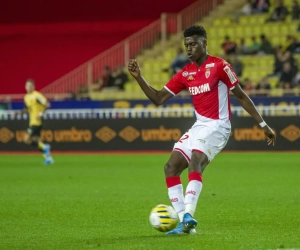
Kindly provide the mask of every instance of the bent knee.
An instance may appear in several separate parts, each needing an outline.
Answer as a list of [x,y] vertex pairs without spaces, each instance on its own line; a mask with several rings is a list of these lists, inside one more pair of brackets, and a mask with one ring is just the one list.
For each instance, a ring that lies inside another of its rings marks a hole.
[[193,151],[191,159],[191,161],[194,161],[199,162],[197,163],[203,166],[206,166],[209,162],[208,156],[204,153],[195,151]]
[[164,167],[165,176],[168,177],[175,176],[179,176],[183,170],[184,169],[182,169],[178,166],[175,165],[168,162]]

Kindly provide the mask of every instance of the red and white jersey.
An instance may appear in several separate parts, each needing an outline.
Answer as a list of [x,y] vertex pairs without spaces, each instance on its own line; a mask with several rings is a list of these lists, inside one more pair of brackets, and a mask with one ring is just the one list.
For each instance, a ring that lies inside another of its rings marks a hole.
[[192,95],[192,99],[196,114],[198,120],[202,121],[215,120],[221,120],[226,121],[230,120],[231,114],[230,107],[229,90],[232,90],[238,83],[238,79],[236,75],[232,70],[231,65],[224,60],[220,58],[208,55],[206,61],[198,68],[195,62],[187,65],[168,82],[165,87],[169,92],[175,95],[185,89],[189,90],[190,94]]

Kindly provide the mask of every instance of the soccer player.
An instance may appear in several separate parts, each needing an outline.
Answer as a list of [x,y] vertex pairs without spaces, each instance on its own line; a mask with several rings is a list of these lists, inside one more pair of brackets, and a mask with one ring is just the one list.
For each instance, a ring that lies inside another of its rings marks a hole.
[[[128,69],[132,76],[134,77],[145,94],[156,106],[160,105],[186,88],[192,97],[194,107],[197,120],[188,132],[186,132],[174,146],[173,150],[169,159],[164,168],[169,197],[172,204],[179,217],[180,222],[177,228],[166,234],[196,233],[195,228],[198,222],[193,218],[198,200],[202,187],[202,175],[205,168],[225,146],[229,138],[231,130],[230,116],[231,116],[230,108],[229,91],[231,90],[241,105],[257,122],[262,127],[267,138],[268,145],[275,145],[276,136],[270,127],[265,122],[248,96],[241,88],[236,75],[233,71],[231,65],[224,60],[220,58],[212,56],[207,53],[207,34],[204,28],[200,26],[191,26],[184,31],[184,43],[186,51],[191,63],[187,65],[170,80],[162,90],[156,90],[149,85],[146,80],[141,74],[140,67],[135,59],[131,59],[128,65]],[[184,197],[180,176],[181,172],[188,167],[188,176],[189,180]]]
[[35,82],[31,79],[26,80],[25,88],[27,92],[24,99],[25,108],[22,110],[15,113],[17,115],[25,113],[29,113],[29,127],[24,137],[24,142],[29,145],[30,144],[35,147],[39,149],[44,155],[45,159],[44,164],[50,164],[54,162],[52,157],[50,153],[50,144],[44,144],[41,139],[40,135],[42,127],[42,121],[43,115],[46,109],[50,106],[46,98],[39,92],[35,90]]

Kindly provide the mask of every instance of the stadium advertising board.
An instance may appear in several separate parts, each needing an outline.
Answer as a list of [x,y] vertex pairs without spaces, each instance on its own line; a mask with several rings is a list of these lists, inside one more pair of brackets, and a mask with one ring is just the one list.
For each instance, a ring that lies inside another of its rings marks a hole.
[[[82,100],[80,101],[51,101],[51,109],[73,109],[96,108],[94,109],[103,108],[145,108],[149,107],[152,108],[156,106],[148,100],[125,100],[111,101],[107,100],[99,101]],[[300,97],[293,97],[251,97],[256,106],[281,106],[286,107],[290,106],[292,107],[300,105]],[[162,105],[165,107],[192,107],[192,103],[191,98],[172,98]],[[0,104],[3,108],[8,107],[11,109],[22,109],[24,106],[23,102],[13,102],[10,104],[4,103]],[[240,106],[235,98],[236,97],[231,97],[231,104],[234,106]]]
[[[194,122],[194,118],[144,118],[142,119],[80,119],[58,120],[46,120],[42,134],[43,141],[51,144],[53,150],[83,150],[81,151],[96,150],[171,150],[173,146],[174,142],[178,141],[183,133],[191,127]],[[225,149],[230,150],[300,150],[300,121],[299,117],[269,117],[265,119],[270,124],[277,134],[277,142],[275,148],[266,146],[265,137],[263,131],[253,119],[249,117],[232,117],[232,131],[230,139]],[[27,120],[9,120],[0,122],[0,151],[17,151],[34,150],[22,142],[27,126]]]

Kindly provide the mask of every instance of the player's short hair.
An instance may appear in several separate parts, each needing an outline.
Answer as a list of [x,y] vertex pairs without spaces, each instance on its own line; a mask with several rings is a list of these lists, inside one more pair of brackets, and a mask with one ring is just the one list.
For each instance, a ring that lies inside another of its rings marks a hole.
[[184,37],[189,37],[195,35],[200,36],[198,37],[202,37],[206,39],[207,37],[207,33],[205,29],[201,26],[198,25],[194,25],[188,28],[184,31]]
[[35,85],[35,81],[32,79],[30,78],[25,81],[28,82],[29,82],[33,85]]

